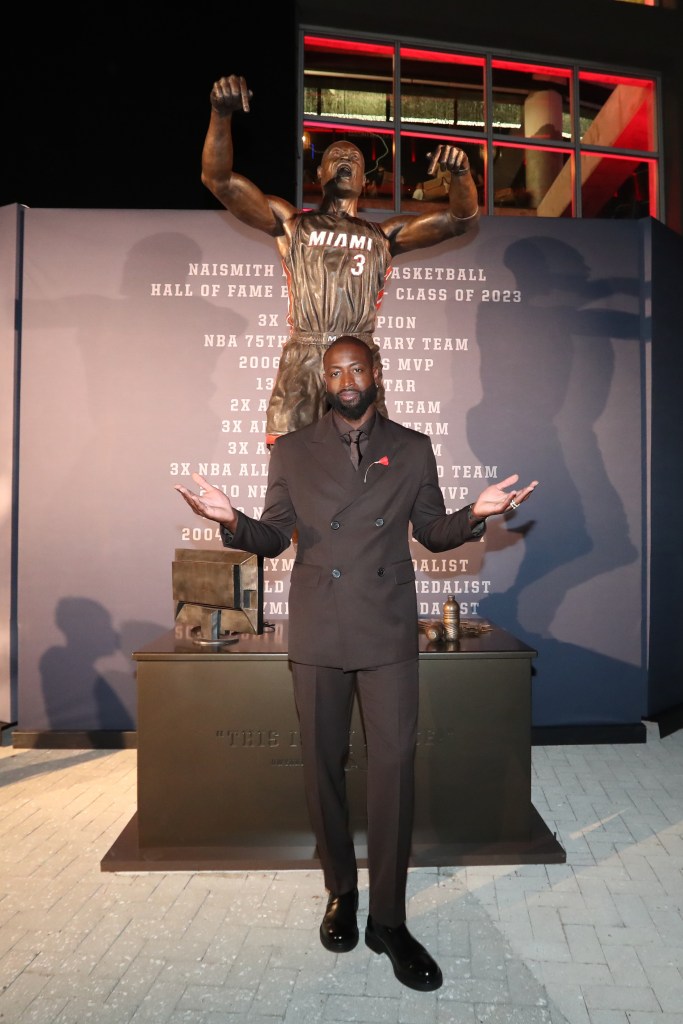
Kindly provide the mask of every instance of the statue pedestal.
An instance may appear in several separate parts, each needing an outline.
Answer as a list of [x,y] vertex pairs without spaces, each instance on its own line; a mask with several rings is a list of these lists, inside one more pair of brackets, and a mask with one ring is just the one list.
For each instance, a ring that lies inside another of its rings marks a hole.
[[[138,689],[138,810],[100,864],[103,871],[288,869],[319,867],[306,810],[297,720],[287,652],[287,622],[261,635],[240,635],[239,642],[224,649],[201,647],[172,631],[136,653]],[[416,805],[411,866],[513,863],[562,863],[567,857],[531,803],[531,669],[536,652],[501,629],[474,619],[488,631],[450,643],[432,643],[420,635],[420,707],[416,770]],[[357,706],[353,716],[347,778],[351,818],[359,864],[366,866],[365,774],[366,762],[361,718]]]

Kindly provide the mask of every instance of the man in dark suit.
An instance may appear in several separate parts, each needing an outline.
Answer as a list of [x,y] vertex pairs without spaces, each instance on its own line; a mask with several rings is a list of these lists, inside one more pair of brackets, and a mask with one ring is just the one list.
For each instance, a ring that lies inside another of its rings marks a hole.
[[328,346],[323,357],[323,374],[330,411],[314,423],[279,437],[272,450],[264,509],[259,521],[233,509],[227,496],[195,473],[194,478],[204,492],[200,495],[176,486],[195,513],[219,523],[224,545],[274,558],[289,547],[295,530],[297,550],[290,583],[289,650],[301,735],[306,795],[329,899],[319,934],[324,947],[346,953],[357,945],[357,868],[352,838],[348,832],[344,768],[354,694],[357,687],[365,727],[368,759],[367,785],[369,912],[364,941],[374,952],[388,954],[399,982],[425,992],[442,985],[441,969],[406,927],[405,893],[412,832],[415,751],[418,705],[418,616],[408,531],[430,551],[447,551],[483,534],[487,517],[515,508],[530,496],[537,482],[515,491],[516,475],[486,488],[468,508],[446,514],[430,438],[376,414],[377,374],[371,350],[360,340],[345,335]]

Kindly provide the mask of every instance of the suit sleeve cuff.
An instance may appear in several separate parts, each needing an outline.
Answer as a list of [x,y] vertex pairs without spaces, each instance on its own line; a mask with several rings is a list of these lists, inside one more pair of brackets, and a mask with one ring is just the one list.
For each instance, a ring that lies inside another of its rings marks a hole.
[[235,534],[229,530],[227,526],[223,524],[219,524],[219,529],[221,540],[224,546],[231,547],[233,544]]
[[467,509],[467,515],[473,538],[478,539],[486,532],[486,519],[478,519],[472,514],[473,504],[470,504]]

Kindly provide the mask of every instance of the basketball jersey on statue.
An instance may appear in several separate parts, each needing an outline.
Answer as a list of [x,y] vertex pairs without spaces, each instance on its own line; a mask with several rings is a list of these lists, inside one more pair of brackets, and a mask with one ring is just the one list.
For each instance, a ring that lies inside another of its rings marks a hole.
[[391,261],[388,240],[379,227],[368,221],[351,217],[341,217],[313,211],[301,213],[294,231],[289,253],[283,260],[288,290],[288,323],[292,334],[330,334],[337,337],[346,334],[373,333],[376,315],[381,304]]

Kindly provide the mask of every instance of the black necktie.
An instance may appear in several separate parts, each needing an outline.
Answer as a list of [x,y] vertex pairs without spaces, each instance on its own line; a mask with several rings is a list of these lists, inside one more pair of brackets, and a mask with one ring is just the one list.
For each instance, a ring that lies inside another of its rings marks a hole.
[[363,431],[359,429],[352,429],[345,436],[348,440],[350,457],[355,469],[356,467],[357,470],[361,460],[360,444],[359,446],[360,437]]

